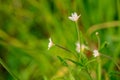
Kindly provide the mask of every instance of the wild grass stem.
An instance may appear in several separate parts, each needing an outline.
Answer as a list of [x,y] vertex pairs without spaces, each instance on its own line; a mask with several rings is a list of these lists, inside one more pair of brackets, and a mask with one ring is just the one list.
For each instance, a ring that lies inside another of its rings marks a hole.
[[0,63],[9,73],[14,79],[15,80],[19,80],[19,78],[10,70],[1,58],[0,59]]
[[[98,79],[96,80],[101,80],[101,70],[102,72],[101,65],[101,59],[99,55],[97,58],[98,66],[97,70],[98,74]],[[98,51],[100,48],[100,39],[99,34],[100,33],[96,32],[96,36],[98,41]]]

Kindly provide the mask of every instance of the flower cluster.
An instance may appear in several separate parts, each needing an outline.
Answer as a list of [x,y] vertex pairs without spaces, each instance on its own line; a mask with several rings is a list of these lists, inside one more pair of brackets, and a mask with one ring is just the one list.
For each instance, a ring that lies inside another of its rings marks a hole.
[[[66,61],[69,61],[75,64],[76,66],[75,65],[75,70],[79,70],[77,69],[82,70],[83,68],[85,72],[86,71],[88,74],[91,80],[93,80],[91,75],[89,71],[90,70],[89,68],[89,64],[94,61],[97,61],[97,66],[99,67],[94,69],[98,69],[95,71],[98,72],[98,79],[101,80],[102,74],[101,76],[102,72],[102,66],[101,61],[102,63],[101,58],[102,58],[101,56],[107,57],[108,58],[112,60],[112,58],[103,54],[100,54],[99,50],[103,49],[104,45],[102,46],[100,45],[101,41],[100,40],[99,34],[97,31],[95,34],[98,41],[98,49],[94,48],[96,49],[89,48],[91,47],[85,46],[88,44],[84,44],[85,40],[82,34],[82,31],[81,33],[78,25],[78,19],[79,19],[81,15],[79,15],[75,12],[71,14],[72,15],[67,18],[75,23],[75,24],[77,36],[77,40],[75,42],[75,47],[74,51],[71,51],[71,50],[64,47],[58,44],[56,44],[51,40],[53,39],[49,38],[48,51],[52,46],[56,45],[55,46],[60,48],[64,50],[70,52],[68,53],[72,53],[72,56],[73,54],[75,58],[62,58],[58,56],[58,57],[60,60],[64,65],[64,66],[68,67],[68,70],[69,68],[71,72],[71,69],[68,62]],[[118,67],[117,63],[114,62],[115,64],[118,68],[120,71],[119,65]],[[89,57],[92,56],[88,54],[91,54],[91,52],[93,57]],[[76,67],[79,66],[81,67]],[[96,73],[95,75],[97,75]],[[72,67],[73,69],[73,66]]]
[[[80,41],[79,40],[75,44],[76,45],[76,49],[75,49],[77,53],[80,53],[81,51],[84,51],[84,49],[88,49],[88,47],[85,45],[84,44],[80,44]],[[71,14],[71,16],[68,17],[69,19],[72,20],[72,21],[77,22],[77,21],[81,15],[77,15],[77,13],[75,12]],[[48,51],[52,46],[54,46],[55,44],[53,43],[53,41],[51,40],[51,38],[49,38]],[[98,50],[95,49],[95,50],[93,50],[93,56],[96,57],[100,55],[99,53]],[[69,51],[68,49],[65,48],[58,45],[55,45],[63,49],[65,49],[65,50]],[[98,35],[98,32],[95,34]],[[79,34],[78,34],[79,35]],[[78,36],[79,37],[79,36]]]

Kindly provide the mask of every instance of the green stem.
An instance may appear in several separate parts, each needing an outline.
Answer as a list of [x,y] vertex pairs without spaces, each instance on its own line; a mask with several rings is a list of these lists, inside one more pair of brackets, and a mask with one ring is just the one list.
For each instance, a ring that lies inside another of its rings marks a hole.
[[74,75],[73,77],[71,70],[69,73],[70,73],[69,77],[70,75],[70,80],[75,80]]
[[[98,70],[97,68],[98,75],[98,79],[96,80],[101,80],[101,61],[100,56],[97,57],[98,65]],[[99,33],[96,33],[96,36],[98,40],[98,51],[100,48],[100,40]]]
[[95,25],[91,26],[87,31],[88,36],[89,36],[94,32],[98,30],[105,29],[106,28],[119,27],[120,27],[120,21],[119,20],[117,21],[107,22]]
[[90,78],[90,80],[93,80],[91,74],[90,76],[90,72],[88,71],[88,68],[84,70],[86,71]]
[[75,22],[76,26],[77,36],[78,41],[80,42],[80,35],[79,28],[77,22],[78,21]]
[[11,71],[3,61],[0,57],[0,63],[10,74],[15,80],[19,80],[19,78],[12,72]]
[[100,48],[100,39],[99,34],[96,34],[96,35],[98,42],[98,51]]
[[72,51],[60,45],[56,44],[54,45],[66,51],[71,53]]
[[98,65],[98,79],[96,80],[101,80],[101,61],[100,56],[97,57]]
[[[80,43],[80,35],[79,28],[76,20],[75,24],[77,33],[77,41]],[[81,55],[77,54],[78,60],[79,62],[80,60]],[[78,45],[82,46],[81,45],[81,44]],[[81,47],[80,48],[81,51]]]
[[74,76],[73,76],[71,67],[69,66],[68,65],[68,69],[70,80],[75,80]]
[[70,50],[60,45],[56,44],[54,45],[57,46],[57,47],[62,49],[68,52],[73,54],[76,58],[78,58],[77,54],[76,54]]

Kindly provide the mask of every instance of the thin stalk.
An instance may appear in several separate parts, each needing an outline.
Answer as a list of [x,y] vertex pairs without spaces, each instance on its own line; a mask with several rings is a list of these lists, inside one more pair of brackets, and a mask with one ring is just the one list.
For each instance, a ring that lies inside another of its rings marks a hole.
[[80,35],[79,28],[76,20],[75,25],[76,25],[77,37],[77,38],[80,43]]
[[[101,60],[99,55],[97,58],[98,66],[97,70],[98,74],[98,79],[96,80],[101,80]],[[100,39],[99,34],[100,33],[96,32],[96,36],[98,41],[98,51],[100,48]]]
[[97,57],[98,65],[98,70],[97,68],[98,74],[98,79],[96,80],[101,80],[101,61],[100,56]]
[[[81,43],[80,38],[80,34],[78,24],[76,20],[75,23],[77,34],[77,41],[78,41],[80,46],[80,50],[81,50],[81,46],[80,41]],[[82,57],[78,54],[77,53],[78,61],[80,61],[80,57]]]
[[120,21],[118,20],[119,21],[115,21],[102,23],[95,25],[91,26],[87,31],[87,33],[89,36],[94,32],[98,30],[105,29],[106,28],[119,27],[120,27]]
[[57,47],[62,49],[70,53],[72,53],[77,59],[77,55],[75,53],[68,49],[60,45],[56,44],[54,45],[57,46]]
[[100,33],[96,32],[96,36],[98,41],[98,51],[100,48],[100,39],[99,34]]
[[70,75],[68,76],[70,76],[70,80],[75,80],[74,76],[73,76],[71,71],[69,71]]
[[92,76],[90,75],[90,71],[89,73],[87,66],[85,70],[86,71],[90,78],[90,80],[93,80]]
[[72,51],[60,45],[56,44],[54,45],[68,52],[72,53]]
[[66,66],[69,68],[68,69],[70,80],[75,80],[75,79],[72,73],[72,70],[70,66]]
[[3,61],[0,57],[0,63],[10,74],[15,80],[19,80],[19,78],[12,72],[11,71]]

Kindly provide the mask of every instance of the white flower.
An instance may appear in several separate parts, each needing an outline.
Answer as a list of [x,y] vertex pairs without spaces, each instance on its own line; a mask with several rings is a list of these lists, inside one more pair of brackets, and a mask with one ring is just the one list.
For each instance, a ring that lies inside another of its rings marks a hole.
[[75,12],[73,13],[72,14],[70,17],[67,17],[71,20],[76,22],[81,15],[78,16],[76,12]]
[[75,44],[76,44],[76,50],[79,54],[80,50],[80,44],[78,40]]
[[98,51],[99,50],[94,49],[96,50],[93,50],[93,56],[96,57],[100,55]]
[[89,49],[86,45],[82,44],[81,47],[82,51],[84,51],[84,49],[89,50]]
[[98,35],[100,33],[97,32],[94,34]]
[[54,45],[54,44],[51,39],[50,37],[49,39],[48,50]]
[[81,46],[78,40],[75,44],[76,44],[76,51],[79,53],[81,50],[84,51],[84,49],[88,49],[88,48],[86,45],[82,44]]

